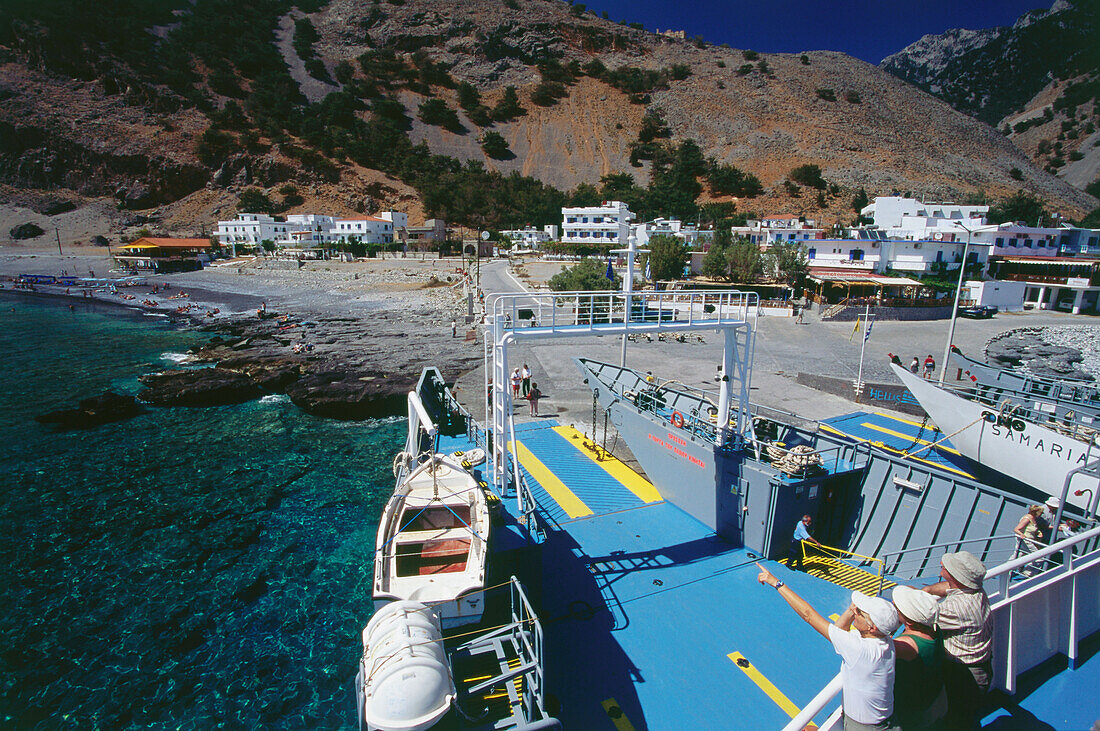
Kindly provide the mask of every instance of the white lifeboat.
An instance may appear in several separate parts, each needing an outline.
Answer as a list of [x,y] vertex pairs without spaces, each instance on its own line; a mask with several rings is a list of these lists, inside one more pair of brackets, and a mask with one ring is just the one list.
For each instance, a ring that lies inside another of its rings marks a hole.
[[430,607],[414,601],[397,601],[386,605],[375,614],[362,632],[364,652],[361,662],[360,715],[367,729],[381,731],[418,731],[431,728],[449,712],[456,696],[454,681],[443,646],[439,616]]

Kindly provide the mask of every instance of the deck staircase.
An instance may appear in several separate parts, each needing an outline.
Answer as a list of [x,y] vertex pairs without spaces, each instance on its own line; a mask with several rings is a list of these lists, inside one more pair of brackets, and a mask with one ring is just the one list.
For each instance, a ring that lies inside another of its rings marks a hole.
[[[803,562],[806,573],[825,580],[850,590],[859,591],[872,596],[876,595],[880,590],[880,578],[877,574],[871,573],[840,559],[827,556],[810,555],[805,558]],[[896,582],[886,580],[881,583],[881,590],[889,589],[895,586]],[[781,559],[780,563],[787,565],[789,559]]]

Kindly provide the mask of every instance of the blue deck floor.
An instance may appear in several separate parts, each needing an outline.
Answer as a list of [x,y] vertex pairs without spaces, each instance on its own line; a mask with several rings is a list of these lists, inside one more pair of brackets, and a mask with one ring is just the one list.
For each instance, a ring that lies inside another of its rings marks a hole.
[[[589,516],[570,518],[548,491],[524,469],[543,516],[553,519],[545,542],[523,577],[544,626],[546,686],[565,729],[779,729],[789,720],[791,709],[801,708],[838,672],[840,663],[827,641],[795,615],[775,590],[759,584],[753,554],[726,543],[685,512],[666,502],[646,503],[585,456],[547,420],[516,426],[518,441],[593,511]],[[1100,687],[1100,658],[1093,656],[1072,674],[1062,673],[1019,694],[1011,707],[987,717],[989,728],[1087,728],[1095,712],[1080,706],[1081,687]],[[835,430],[902,448],[910,443],[920,425],[858,412],[829,422]],[[826,616],[842,612],[851,593],[838,586],[769,561],[764,564]],[[440,438],[440,451],[470,448],[463,438]],[[1042,725],[1012,725],[1041,717]],[[912,436],[890,436],[880,428]],[[741,657],[751,665],[746,669],[736,662]]]
[[[930,421],[922,429],[920,419],[860,411],[824,420],[820,422],[827,432],[837,433],[855,441],[877,443],[892,451],[916,454],[916,458],[964,477],[973,478],[967,463],[947,440],[941,441],[944,436]],[[933,442],[939,442],[936,447],[926,448]]]

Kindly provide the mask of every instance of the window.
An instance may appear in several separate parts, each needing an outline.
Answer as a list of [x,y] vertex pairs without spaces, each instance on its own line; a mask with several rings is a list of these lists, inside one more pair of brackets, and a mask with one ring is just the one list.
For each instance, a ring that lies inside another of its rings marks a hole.
[[853,249],[850,253],[850,261],[862,261],[864,258],[864,251],[860,249]]
[[816,248],[810,248],[808,251],[807,258],[810,260],[814,260],[816,257]]
[[999,237],[997,238],[996,239],[996,247],[1003,248],[1004,246],[1004,239],[1003,237]]
[[1025,248],[1032,248],[1032,239],[1028,238],[1029,239],[1025,239],[1024,244]]

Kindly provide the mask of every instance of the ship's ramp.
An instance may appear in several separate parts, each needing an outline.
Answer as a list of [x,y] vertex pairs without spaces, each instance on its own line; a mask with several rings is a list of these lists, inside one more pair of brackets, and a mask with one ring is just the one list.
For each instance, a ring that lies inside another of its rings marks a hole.
[[650,483],[614,457],[593,448],[592,442],[570,427],[562,427],[552,420],[515,425],[517,445],[512,451],[517,454],[522,473],[547,518],[559,524],[572,520],[624,510],[661,500],[660,496]]
[[966,478],[975,479],[965,468],[959,453],[932,423],[879,413],[872,413],[860,411],[824,420],[819,425],[823,431],[858,442],[870,442],[896,455],[910,454],[910,459],[918,463],[939,468]]

